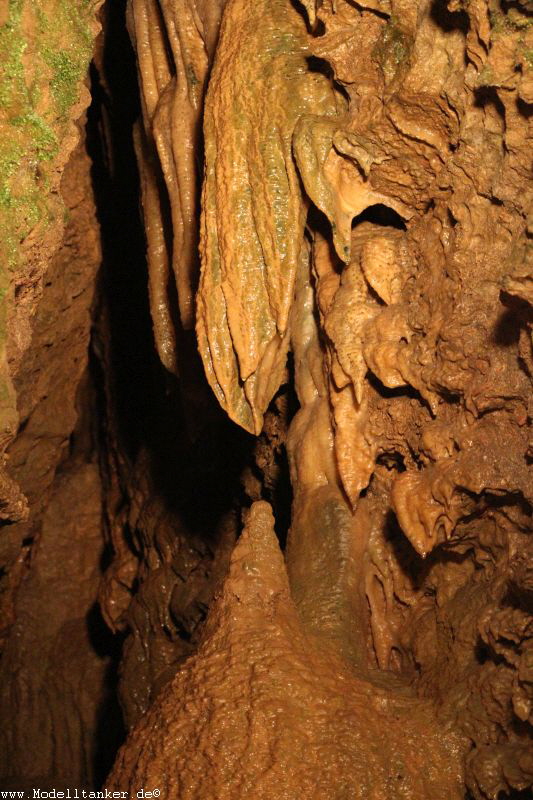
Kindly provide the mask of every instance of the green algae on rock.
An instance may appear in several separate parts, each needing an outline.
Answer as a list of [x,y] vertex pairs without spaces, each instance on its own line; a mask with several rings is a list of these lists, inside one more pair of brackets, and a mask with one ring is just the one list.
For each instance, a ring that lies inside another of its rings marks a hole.
[[[46,269],[48,260],[59,243],[63,226],[63,208],[59,195],[59,185],[63,168],[78,138],[78,132],[72,122],[78,118],[88,103],[88,94],[83,85],[97,29],[95,14],[102,0],[84,0],[80,3],[72,0],[11,0],[0,19],[0,99],[0,448],[0,460],[17,427],[16,399],[11,379],[31,336],[29,319],[39,294],[41,278]],[[25,501],[8,476],[2,473],[0,494],[1,518],[18,519],[26,513]]]

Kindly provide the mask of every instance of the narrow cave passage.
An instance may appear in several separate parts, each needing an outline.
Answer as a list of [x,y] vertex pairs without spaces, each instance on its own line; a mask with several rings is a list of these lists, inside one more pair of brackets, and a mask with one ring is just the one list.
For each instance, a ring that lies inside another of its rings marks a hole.
[[[6,290],[6,399],[7,473],[0,472],[0,789],[25,793],[100,790],[129,792],[156,787],[167,800],[327,800],[405,797],[414,800],[500,800],[532,797],[533,637],[531,443],[532,309],[527,167],[531,142],[530,24],[525,3],[380,0],[293,3],[288,0],[60,0],[21,0],[0,17],[0,96],[15,98],[3,122],[11,151],[0,150],[0,224],[22,204],[14,235],[21,257]],[[43,198],[47,226],[25,209],[31,192]],[[81,131],[77,147],[65,122]]]

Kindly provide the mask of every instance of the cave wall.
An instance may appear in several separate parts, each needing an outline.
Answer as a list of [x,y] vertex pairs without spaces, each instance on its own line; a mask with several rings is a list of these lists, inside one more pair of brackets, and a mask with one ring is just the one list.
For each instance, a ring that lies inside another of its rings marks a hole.
[[[0,204],[2,264],[2,454],[8,446],[7,473],[2,466],[2,533],[0,543],[1,718],[0,779],[3,785],[19,788],[69,783],[89,785],[102,778],[109,766],[95,742],[94,731],[104,723],[110,659],[106,643],[95,646],[100,623],[95,604],[104,548],[100,475],[94,437],[88,364],[92,309],[101,259],[100,235],[92,189],[91,162],[86,147],[87,71],[99,26],[95,15],[101,3],[13,2],[6,5],[0,28],[2,102],[0,114],[2,199]],[[116,715],[107,738],[111,752],[120,733],[120,715]],[[112,717],[117,708],[111,695],[108,706]]]
[[[0,21],[1,77],[0,123],[2,130],[0,215],[2,272],[2,454],[16,433],[18,425],[16,395],[13,383],[31,339],[31,321],[39,301],[44,274],[51,258],[61,241],[64,223],[64,211],[59,188],[62,172],[79,138],[79,130],[75,124],[91,99],[84,82],[98,27],[96,16],[101,1],[80,3],[55,0],[32,2],[15,0],[3,4]],[[26,499],[6,470],[2,469],[2,520],[17,521],[28,516]]]
[[[175,798],[375,797],[491,799],[530,796],[533,783],[531,392],[532,375],[531,196],[532,10],[522,0],[376,0],[331,2],[160,0],[126,0],[103,7],[103,35],[94,53],[87,133],[74,153],[66,132],[61,155],[38,156],[37,192],[57,213],[45,232],[38,220],[17,251],[6,303],[10,442],[15,429],[14,392],[20,423],[9,453],[2,545],[2,717],[16,720],[2,731],[2,776],[8,785],[98,785],[111,765],[125,726],[128,736],[105,783],[112,790],[154,786]],[[17,36],[51,11],[15,4],[3,32]],[[6,119],[27,147],[39,148],[33,111]],[[52,105],[49,124],[69,133],[84,101],[70,93],[69,115]],[[77,88],[90,39],[63,2],[59,18],[81,42]],[[54,60],[42,45],[43,79],[54,96]],[[60,247],[59,175],[70,156],[60,187],[68,213]],[[99,4],[78,4],[89,22]],[[7,169],[8,188],[27,185]],[[29,217],[8,217],[15,232]]]
[[3,600],[3,631],[1,716],[11,723],[2,726],[1,777],[18,786],[52,782],[92,785],[97,761],[93,733],[105,717],[106,679],[110,665],[109,653],[97,651],[91,638],[99,624],[96,604],[104,550],[102,490],[90,405],[88,351],[97,272],[101,262],[100,238],[91,185],[91,164],[83,139],[67,163],[60,186],[69,211],[62,242],[46,273],[38,306],[33,317],[32,338],[15,381],[21,428],[10,449],[10,471],[27,498],[30,517],[3,530],[4,549],[15,552],[14,564],[4,561],[6,573]]

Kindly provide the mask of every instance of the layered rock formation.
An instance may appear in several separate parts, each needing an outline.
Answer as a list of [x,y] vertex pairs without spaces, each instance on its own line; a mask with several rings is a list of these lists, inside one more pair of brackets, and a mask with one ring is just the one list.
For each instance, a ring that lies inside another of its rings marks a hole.
[[36,3],[17,0],[4,4],[0,17],[1,86],[0,123],[2,129],[0,214],[2,274],[2,351],[1,355],[2,407],[2,461],[1,492],[2,520],[18,522],[28,516],[28,506],[23,494],[4,467],[6,449],[16,432],[18,422],[16,394],[13,384],[31,340],[33,316],[40,298],[44,274],[51,258],[61,242],[64,222],[63,206],[59,193],[62,172],[79,138],[79,131],[75,124],[91,100],[84,82],[98,27],[95,15],[103,0],[82,3],[40,0]]

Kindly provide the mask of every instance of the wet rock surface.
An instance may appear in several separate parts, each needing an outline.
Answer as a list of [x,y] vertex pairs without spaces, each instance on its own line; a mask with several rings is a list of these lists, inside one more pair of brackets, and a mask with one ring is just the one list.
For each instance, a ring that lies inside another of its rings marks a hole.
[[[248,0],[131,0],[104,7],[104,37],[94,56],[88,156],[77,151],[61,187],[72,216],[32,323],[34,336],[15,379],[21,428],[10,449],[10,471],[27,498],[30,518],[2,528],[3,716],[21,715],[4,736],[8,779],[29,786],[32,779],[99,783],[113,759],[122,732],[118,703],[128,735],[105,785],[112,790],[156,789],[173,798],[496,798],[529,797],[533,786],[533,595],[531,395],[532,374],[531,193],[532,13],[528,3],[499,0],[391,0],[255,3]],[[114,736],[102,738],[102,719],[115,720]],[[48,654],[37,666],[30,655],[38,647]]]
[[451,734],[435,731],[429,706],[411,696],[407,688],[393,689],[361,679],[344,662],[305,634],[289,589],[283,558],[275,537],[272,514],[267,502],[254,503],[232,557],[228,577],[210,612],[200,647],[163,691],[123,748],[107,783],[109,790],[130,789],[138,785],[161,787],[162,793],[176,797],[234,798],[246,796],[290,798],[303,795],[311,798],[364,797],[462,797],[462,785],[458,743]]

